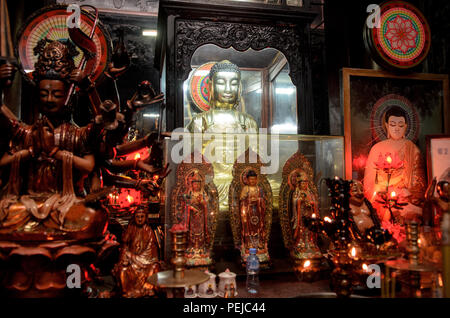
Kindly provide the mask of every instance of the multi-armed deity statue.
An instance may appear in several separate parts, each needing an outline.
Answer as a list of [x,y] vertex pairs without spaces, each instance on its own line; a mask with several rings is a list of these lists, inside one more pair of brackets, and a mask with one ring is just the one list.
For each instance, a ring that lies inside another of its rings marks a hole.
[[0,201],[3,222],[0,231],[6,233],[21,230],[28,231],[41,225],[48,228],[84,236],[101,235],[101,227],[106,221],[104,211],[89,209],[78,195],[84,192],[83,181],[94,170],[95,162],[93,147],[102,127],[94,124],[79,128],[70,121],[71,115],[65,103],[70,82],[80,76],[80,71],[75,69],[73,59],[75,50],[72,44],[55,41],[42,41],[34,50],[39,56],[33,76],[39,90],[39,109],[42,116],[32,125],[26,125],[13,118],[8,121],[9,139],[12,145],[8,152],[4,154],[1,163],[4,168],[8,167],[10,172],[7,192]]
[[[111,174],[109,179],[104,173],[115,167],[119,170],[140,169],[156,175],[159,171],[147,163],[138,161],[120,162],[116,157],[117,153],[125,154],[155,143],[157,138],[146,137],[136,143],[124,144],[124,138],[132,122],[131,118],[137,107],[130,101],[123,112],[119,113],[119,106],[110,101],[101,101],[91,80],[94,70],[82,69],[86,64],[75,65],[74,57],[82,53],[90,66],[96,65],[89,60],[99,58],[85,50],[79,51],[71,40],[51,40],[43,37],[31,51],[19,47],[18,52],[33,52],[37,59],[31,72],[22,70],[23,74],[31,79],[37,87],[39,117],[31,124],[26,124],[16,118],[6,105],[2,105],[0,116],[1,124],[1,148],[0,168],[5,187],[0,195],[0,238],[9,242],[6,246],[0,245],[0,254],[25,256],[23,265],[35,254],[44,255],[52,262],[65,255],[82,259],[86,253],[99,256],[110,246],[118,245],[107,238],[108,213],[102,202],[109,190],[106,186],[115,185],[145,189],[151,192],[158,191],[166,172],[162,172],[160,180],[135,180]],[[30,266],[13,269],[21,274],[7,273],[12,277],[7,287],[14,292],[18,290],[37,293],[65,290],[65,269],[59,264],[41,269],[45,272],[29,272]],[[81,128],[72,121],[74,86],[86,91],[90,97],[94,120]],[[0,67],[1,84],[9,83],[2,80],[14,75],[10,65],[5,64]],[[16,278],[30,276],[29,285],[24,287]],[[65,6],[45,8],[50,12],[65,12]],[[86,37],[84,44],[96,45],[92,40]],[[21,244],[25,240],[32,243],[25,246]],[[87,244],[79,241],[87,239]],[[96,21],[94,29],[99,26]],[[24,40],[23,45],[29,44]]]

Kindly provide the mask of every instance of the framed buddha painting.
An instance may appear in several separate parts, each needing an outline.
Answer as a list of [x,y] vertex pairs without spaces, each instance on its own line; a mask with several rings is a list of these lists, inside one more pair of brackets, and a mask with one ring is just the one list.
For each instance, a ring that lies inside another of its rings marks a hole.
[[[385,71],[343,68],[341,72],[341,100],[344,112],[345,155],[346,175],[347,179],[363,180],[369,165],[368,160],[382,161],[391,159],[395,161],[395,151],[392,151],[392,157],[380,158],[369,158],[372,148],[379,148],[381,143],[389,143],[395,139],[411,141],[411,148],[414,143],[414,152],[424,164],[426,156],[426,135],[450,134],[449,91],[449,82],[448,75],[432,74],[418,74],[396,75]],[[398,164],[404,163],[406,159],[402,158]]]

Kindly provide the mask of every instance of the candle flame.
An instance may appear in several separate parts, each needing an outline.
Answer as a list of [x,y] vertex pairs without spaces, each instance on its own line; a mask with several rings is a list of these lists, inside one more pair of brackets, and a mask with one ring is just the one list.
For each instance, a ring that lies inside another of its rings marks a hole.
[[316,219],[314,218],[316,218],[316,214],[314,212],[312,215],[312,218]]
[[396,197],[396,192],[393,191],[391,194],[392,199],[393,198]]
[[392,163],[392,159],[389,155],[386,159],[386,160],[390,165]]
[[134,160],[140,159],[141,157],[140,153],[136,153],[135,157],[134,155]]
[[128,202],[131,203],[135,200],[134,199],[131,195],[128,195],[127,198]]
[[443,287],[443,282],[442,275],[439,274],[438,277],[438,281],[439,287]]
[[331,223],[332,221],[329,217],[325,217],[324,220],[326,222]]
[[305,268],[309,268],[311,265],[311,261],[310,260],[306,260],[304,263],[303,267]]
[[368,267],[367,264],[364,263],[362,266],[362,269],[367,272],[368,271]]
[[356,256],[356,249],[354,246],[351,250],[351,256],[354,257]]

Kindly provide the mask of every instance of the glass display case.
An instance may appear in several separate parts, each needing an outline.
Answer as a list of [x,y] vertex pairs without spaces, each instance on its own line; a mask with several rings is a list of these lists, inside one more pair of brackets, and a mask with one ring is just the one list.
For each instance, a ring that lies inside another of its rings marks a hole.
[[243,52],[238,51],[233,48],[224,49],[212,44],[207,44],[198,48],[192,56],[191,65],[192,70],[183,85],[184,126],[186,126],[195,114],[209,109],[208,94],[209,70],[214,63],[226,59],[237,65],[241,71],[241,98],[238,110],[251,115],[255,120],[259,127],[268,128],[270,132],[284,134],[296,134],[298,130],[297,119],[297,90],[289,75],[290,69],[286,58],[278,49],[268,48],[258,51],[250,49]]
[[[265,172],[261,169],[261,177],[266,172],[265,177],[269,183],[272,196],[272,222],[270,231],[272,236],[269,243],[269,253],[273,253],[276,257],[284,247],[281,236],[280,215],[280,189],[285,181],[284,171],[288,161],[296,155],[301,154],[312,168],[313,174],[312,182],[318,190],[320,214],[325,217],[330,206],[327,188],[323,180],[327,178],[344,177],[344,142],[342,137],[315,136],[279,134],[264,135],[260,133],[260,135],[234,135],[235,143],[230,147],[223,149],[219,146],[219,151],[230,151],[235,155],[224,160],[223,166],[228,165],[228,168],[218,167],[216,160],[211,164],[214,176],[210,174],[204,178],[205,182],[213,182],[219,193],[217,197],[220,208],[217,217],[217,225],[213,247],[213,259],[218,263],[224,252],[231,256],[235,247],[230,220],[231,205],[227,204],[229,200],[230,186],[236,179],[233,172],[236,167],[236,159],[241,157],[242,151],[248,149],[257,153],[266,168]],[[164,188],[166,201],[165,205],[166,231],[173,225],[173,210],[178,203],[177,198],[172,195],[176,186],[181,183],[179,169],[180,165],[188,165],[190,170],[198,162],[202,165],[208,165],[210,161],[204,152],[204,161],[202,161],[201,151],[204,140],[213,139],[220,145],[230,136],[220,135],[211,136],[206,134],[195,135],[181,132],[172,134],[172,139],[166,138],[164,146],[165,159],[173,172],[167,177]],[[165,256],[171,255],[170,246],[166,243]],[[186,158],[192,158],[191,163],[181,162]],[[229,175],[216,176],[218,171],[223,174],[228,171]],[[250,156],[244,162],[239,164],[250,164]],[[239,266],[230,261],[226,266]],[[196,152],[197,159],[190,156]],[[236,144],[243,142],[243,148]],[[221,195],[220,191],[225,191],[225,195]],[[278,255],[283,258],[287,255]],[[220,267],[225,265],[215,264]],[[225,190],[221,190],[225,186]]]

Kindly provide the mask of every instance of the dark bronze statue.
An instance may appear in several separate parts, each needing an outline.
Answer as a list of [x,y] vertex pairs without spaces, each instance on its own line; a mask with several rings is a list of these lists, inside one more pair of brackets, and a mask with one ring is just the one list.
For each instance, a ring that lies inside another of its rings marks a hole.
[[[139,108],[162,100],[162,95],[142,98],[139,94],[120,111],[118,105],[110,100],[101,101],[92,82],[82,68],[75,68],[74,57],[79,53],[71,41],[55,41],[44,39],[33,49],[38,58],[34,66],[33,77],[38,93],[38,106],[39,116],[31,125],[20,121],[5,105],[1,105],[0,120],[0,175],[2,190],[0,194],[0,255],[18,255],[24,258],[23,266],[5,274],[9,282],[5,287],[11,291],[36,295],[64,290],[66,273],[64,267],[44,267],[31,271],[24,264],[36,253],[45,254],[51,265],[61,257],[84,260],[90,259],[88,266],[100,258],[110,248],[118,244],[107,231],[108,214],[103,202],[111,186],[131,187],[153,193],[159,192],[162,181],[169,172],[166,166],[162,166],[157,133],[129,143],[124,142],[126,133],[132,124],[133,113]],[[89,95],[94,116],[93,120],[85,126],[80,127],[72,121],[73,100],[70,96],[74,84]],[[146,160],[121,160],[117,158],[145,147],[154,147],[156,151]],[[4,64],[0,66],[0,81],[3,89],[10,84],[16,69],[13,65]],[[129,179],[116,174],[129,170],[141,170],[151,175],[148,179]],[[27,277],[28,285],[23,288],[20,278]],[[32,242],[26,246],[23,241]],[[5,262],[12,261],[6,256]]]

